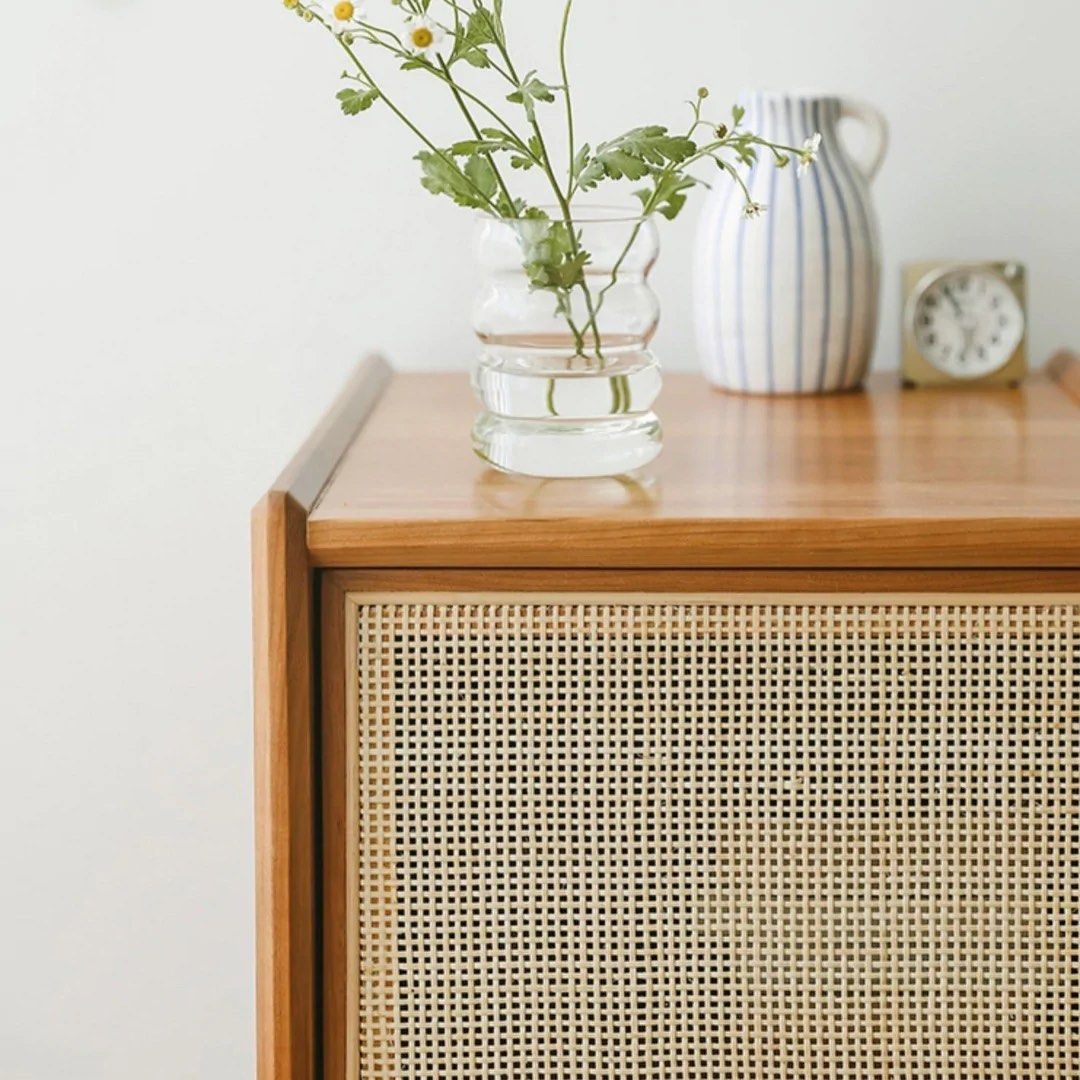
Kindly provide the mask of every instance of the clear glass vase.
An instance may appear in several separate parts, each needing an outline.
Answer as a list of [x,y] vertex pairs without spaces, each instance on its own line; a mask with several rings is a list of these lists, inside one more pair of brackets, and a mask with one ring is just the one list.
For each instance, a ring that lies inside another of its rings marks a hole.
[[474,307],[473,325],[483,346],[472,382],[483,409],[473,429],[474,449],[486,462],[503,471],[543,477],[590,477],[620,475],[651,462],[661,451],[661,426],[652,409],[662,385],[659,364],[649,348],[659,321],[659,303],[647,280],[659,254],[659,235],[654,221],[614,208],[596,208],[565,222],[553,208],[546,219],[481,219],[476,249],[487,278]]

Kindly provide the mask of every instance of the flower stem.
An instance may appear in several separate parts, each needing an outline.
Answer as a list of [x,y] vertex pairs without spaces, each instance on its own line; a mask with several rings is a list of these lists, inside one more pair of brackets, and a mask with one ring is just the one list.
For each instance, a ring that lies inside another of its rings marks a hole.
[[[456,169],[456,165],[445,152],[436,146],[396,105],[385,93],[377,83],[349,45],[339,35],[334,35],[336,39],[355,65],[358,71],[372,89],[378,93],[382,101],[401,122],[427,147],[440,158]],[[498,216],[497,209],[478,187],[463,173],[466,180],[480,198],[487,204],[487,208],[493,215]]]
[[[574,225],[569,199],[572,188],[570,182],[565,194],[555,175],[551,159],[541,127],[534,113],[530,113],[529,121],[539,148],[539,163],[549,182],[560,208],[568,231],[573,255],[580,255],[581,247]],[[582,276],[577,285],[582,291],[588,315],[587,329],[592,331],[594,352],[602,368],[606,365],[593,297],[583,270]],[[514,84],[520,90],[521,83],[505,42],[500,38],[496,44]],[[584,359],[583,336],[575,330],[578,352]],[[567,27],[572,0],[568,0],[564,15],[564,36]],[[573,324],[567,314],[567,320],[573,329]],[[564,93],[569,91],[564,85]]]
[[573,5],[573,0],[567,0],[564,10],[559,43],[560,68],[562,77],[566,111],[568,136],[568,192],[572,186],[574,178],[574,164],[576,155],[575,136],[575,122],[567,59],[567,42],[570,17]]
[[[454,98],[474,135],[478,140],[482,140],[483,136],[449,71],[445,61],[439,55],[438,63],[447,84],[450,88]],[[505,202],[506,215],[510,217],[517,217],[516,205],[508,189],[492,154],[486,152],[485,156],[491,167],[497,183],[503,195]]]

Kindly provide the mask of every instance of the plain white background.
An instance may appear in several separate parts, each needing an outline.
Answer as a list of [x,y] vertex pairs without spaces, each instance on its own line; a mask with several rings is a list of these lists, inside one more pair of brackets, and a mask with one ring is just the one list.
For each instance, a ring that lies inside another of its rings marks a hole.
[[[344,119],[333,100],[342,63],[331,42],[269,0],[41,0],[7,5],[0,28],[0,438],[2,453],[0,825],[2,831],[0,1073],[6,1080],[235,1078],[253,1075],[253,934],[247,513],[362,351],[379,347],[402,368],[465,367],[472,353],[466,316],[475,284],[467,216],[418,188],[411,141],[382,111]],[[680,103],[702,82],[723,105],[743,86],[816,86],[876,102],[893,123],[893,152],[876,187],[887,267],[879,367],[895,364],[900,261],[941,255],[1023,258],[1031,268],[1034,360],[1063,343],[1079,344],[1080,148],[1075,5],[1052,1],[946,0],[719,3],[700,0],[579,0],[572,52],[583,132],[594,140],[642,122],[683,123]],[[694,213],[667,229],[657,284],[666,308],[658,349],[671,368],[694,367],[687,284]],[[554,80],[557,0],[506,0],[519,49]],[[449,109],[424,95],[419,107],[447,141],[461,136]]]

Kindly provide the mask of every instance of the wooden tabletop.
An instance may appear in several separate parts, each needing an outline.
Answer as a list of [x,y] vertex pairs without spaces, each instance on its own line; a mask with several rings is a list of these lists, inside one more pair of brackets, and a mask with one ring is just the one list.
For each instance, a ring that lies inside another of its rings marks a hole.
[[665,451],[656,463],[631,478],[543,481],[500,474],[484,466],[471,452],[469,433],[477,408],[465,374],[397,375],[390,382],[313,508],[308,521],[308,547],[313,564],[326,567],[893,568],[1080,568],[1080,362],[1066,357],[1019,389],[901,390],[894,375],[876,376],[864,393],[808,398],[748,398],[715,392],[697,375],[669,375],[657,409],[665,428]]

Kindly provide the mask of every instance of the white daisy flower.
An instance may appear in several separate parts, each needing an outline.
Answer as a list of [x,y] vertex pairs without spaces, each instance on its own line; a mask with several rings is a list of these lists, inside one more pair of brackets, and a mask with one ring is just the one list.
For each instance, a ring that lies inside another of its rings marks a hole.
[[359,0],[320,0],[318,5],[319,13],[333,33],[340,35],[356,30],[355,23],[360,17],[361,13]]
[[743,216],[748,219],[752,219],[760,217],[767,209],[766,205],[753,201],[749,201],[744,206],[742,212]]
[[408,21],[406,35],[406,45],[414,54],[423,56],[428,59],[432,58],[438,51],[445,37],[445,32],[437,23],[425,16],[417,16]]
[[817,159],[822,137],[820,133],[816,133],[805,140],[802,147],[798,153],[799,163],[797,169],[797,176],[803,177],[810,167]]

